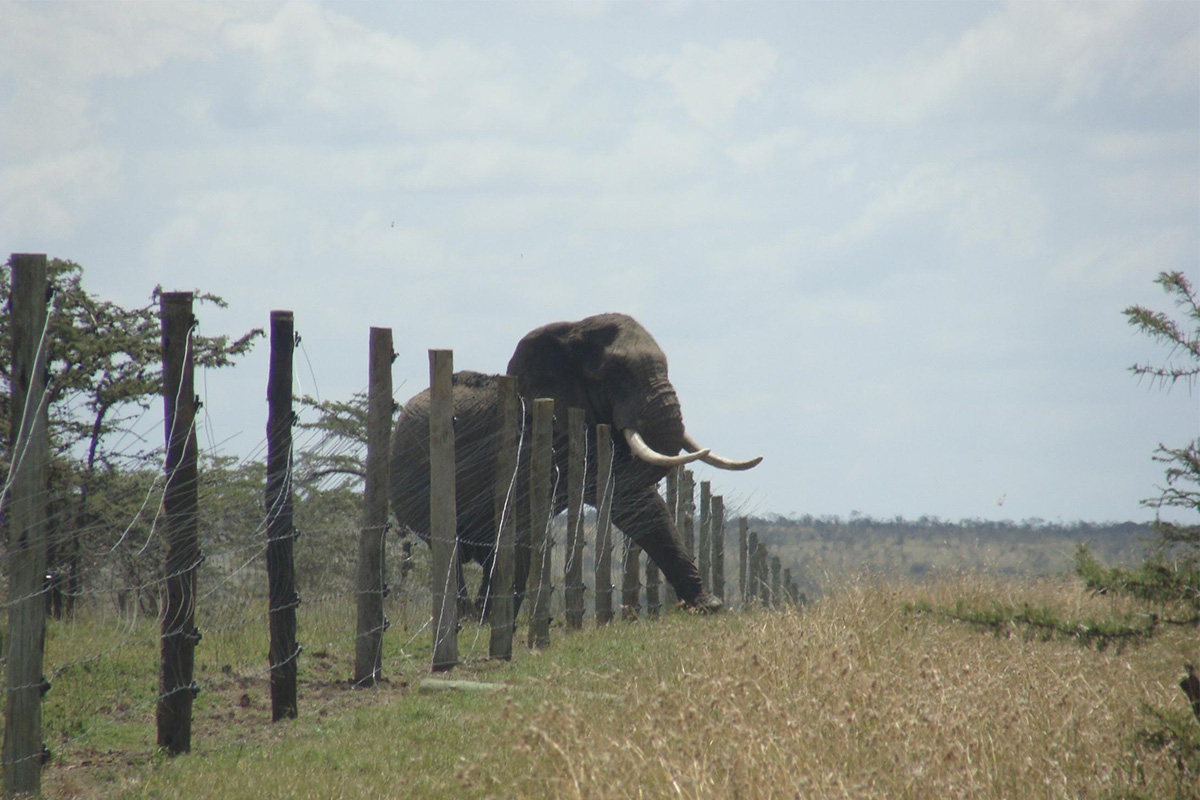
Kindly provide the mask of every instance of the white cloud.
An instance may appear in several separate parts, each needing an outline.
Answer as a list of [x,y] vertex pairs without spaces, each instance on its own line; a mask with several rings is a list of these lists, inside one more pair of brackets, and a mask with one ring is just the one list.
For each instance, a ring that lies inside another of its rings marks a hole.
[[[994,104],[1008,97],[1039,97],[1058,107],[1067,107],[1096,96],[1106,86],[1118,86],[1123,94],[1133,97],[1194,91],[1199,58],[1194,23],[1171,30],[1175,18],[1195,14],[1186,4],[1087,3],[1083,4],[1013,2],[942,49],[916,51],[902,64],[882,64],[810,93],[812,104],[825,114],[906,126],[966,103]],[[1164,29],[1173,40],[1164,46]]]
[[836,248],[874,237],[890,225],[928,223],[928,218],[943,226],[944,235],[962,246],[1001,247],[1012,254],[1026,254],[1040,242],[1048,214],[1045,202],[1027,177],[1010,168],[997,164],[984,164],[961,167],[932,163],[915,167],[894,183],[877,189],[858,217],[825,240],[828,246]]
[[341,126],[387,123],[390,128],[408,132],[448,134],[506,130],[538,130],[551,121],[555,111],[585,74],[583,63],[566,56],[531,80],[519,75],[519,58],[510,48],[482,47],[462,39],[446,38],[424,47],[400,35],[372,29],[333,10],[310,3],[288,3],[270,20],[231,25],[225,32],[232,48],[250,53],[257,59],[262,71],[256,101],[281,111],[298,103]]
[[27,242],[25,249],[47,239],[72,234],[82,219],[110,201],[120,188],[122,160],[118,154],[104,148],[88,148],[53,155],[0,169],[0,234]]
[[674,91],[676,100],[692,120],[706,128],[716,128],[730,121],[742,103],[755,101],[761,97],[764,84],[776,71],[779,55],[774,48],[762,41],[726,41],[716,47],[686,42],[677,56],[662,55],[633,57],[623,60],[620,66],[629,74],[641,79],[662,78]]

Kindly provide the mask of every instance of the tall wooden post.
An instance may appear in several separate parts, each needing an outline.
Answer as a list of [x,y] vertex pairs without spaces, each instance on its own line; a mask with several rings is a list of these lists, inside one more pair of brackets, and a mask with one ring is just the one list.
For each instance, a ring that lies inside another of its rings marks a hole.
[[583,556],[584,550],[583,513],[584,475],[586,459],[585,424],[585,411],[581,408],[569,408],[568,413],[568,487],[567,548],[564,573],[566,622],[569,629],[582,629],[584,610]]
[[623,560],[622,605],[622,618],[627,621],[632,621],[638,618],[640,611],[640,594],[641,590],[639,566],[640,562],[641,548],[632,538],[626,537],[626,547]]
[[781,559],[777,556],[772,556],[770,560],[771,582],[771,592],[772,606],[777,607],[781,607],[784,603],[781,580]]
[[534,400],[530,480],[531,574],[534,590],[529,637],[529,647],[544,648],[550,644],[550,621],[552,540],[549,529],[552,509],[553,432],[554,399],[538,398]]
[[[680,512],[679,481],[683,466],[678,466],[670,469],[666,478],[666,500],[669,514],[677,530],[682,530],[682,517]],[[664,598],[663,602],[668,609],[673,608],[678,604],[678,598],[670,581],[664,581],[662,585]]]
[[497,522],[497,549],[495,565],[490,586],[491,595],[489,655],[493,658],[508,660],[512,657],[515,597],[514,577],[515,565],[515,532],[518,461],[518,434],[521,425],[515,377],[504,375],[497,378],[498,432],[494,518]]
[[746,556],[746,602],[761,600],[762,595],[758,572],[758,539],[757,532],[751,530],[748,534]]
[[613,617],[612,552],[613,548],[611,519],[613,450],[610,425],[600,424],[597,428],[597,523],[595,565],[595,612],[597,625],[611,624]]
[[160,686],[156,714],[158,746],[173,755],[190,751],[193,698],[199,689],[193,681],[194,649],[200,635],[194,624],[195,596],[195,571],[200,562],[198,539],[197,447],[194,421],[196,408],[191,331],[195,323],[192,309],[193,295],[189,292],[170,292],[160,296],[162,335],[166,450],[165,481],[163,504],[167,546],[164,568],[164,591],[161,622]]
[[724,520],[724,505],[723,496],[718,495],[711,497],[711,516],[710,520],[711,530],[712,558],[711,562],[712,574],[712,593],[721,599],[725,599],[725,569],[724,546],[725,533]]
[[389,624],[384,612],[384,599],[389,591],[386,585],[386,536],[388,524],[388,488],[390,484],[390,436],[394,406],[392,395],[392,363],[394,358],[391,328],[371,327],[369,333],[367,437],[362,526],[360,532],[357,577],[357,634],[355,646],[354,683],[359,686],[374,686],[381,678],[383,635]]
[[429,354],[431,390],[430,437],[431,566],[433,635],[432,671],[446,671],[457,664],[457,627],[458,623],[457,584],[458,563],[455,480],[455,447],[453,417],[453,353],[449,350],[430,349]]
[[4,796],[40,794],[44,746],[42,740],[41,696],[48,687],[43,676],[45,615],[44,586],[47,517],[46,500],[49,472],[48,410],[45,401],[48,340],[48,295],[47,262],[45,254],[13,254],[11,260],[11,325],[12,349],[9,447],[12,460],[10,492],[6,509],[8,533],[8,620],[3,757]]
[[695,511],[695,499],[694,495],[695,487],[693,474],[691,470],[684,469],[681,474],[679,486],[680,498],[680,503],[683,515],[683,525],[679,528],[685,549],[689,555],[695,557],[695,537],[694,533]]
[[748,523],[746,516],[740,516],[739,521],[739,533],[738,537],[739,559],[738,565],[739,571],[739,587],[741,602],[745,604],[750,596],[747,578]]
[[700,485],[700,516],[698,548],[696,552],[698,564],[697,564],[702,583],[707,590],[712,591],[711,571],[711,481],[702,481]]
[[293,546],[294,539],[292,469],[292,429],[295,417],[292,404],[293,360],[295,337],[292,311],[271,311],[270,364],[267,393],[269,406],[267,427],[268,447],[266,485],[267,533],[267,565],[270,639],[269,666],[273,721],[297,717],[297,665],[300,649],[296,641],[296,610],[299,600],[295,585]]
[[658,617],[661,611],[661,603],[660,588],[662,583],[660,570],[649,556],[645,560],[645,585],[646,609],[648,617]]

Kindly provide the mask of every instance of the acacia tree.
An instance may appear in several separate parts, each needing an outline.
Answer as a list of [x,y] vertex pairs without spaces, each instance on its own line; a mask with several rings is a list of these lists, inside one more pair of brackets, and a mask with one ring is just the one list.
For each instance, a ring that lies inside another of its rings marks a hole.
[[[47,385],[52,461],[49,507],[57,531],[47,563],[62,573],[68,612],[79,589],[80,534],[99,522],[98,510],[115,504],[96,501],[96,493],[117,482],[115,473],[144,471],[156,456],[156,447],[145,445],[130,424],[153,405],[161,393],[162,375],[158,298],[162,287],[155,287],[146,306],[127,308],[100,298],[83,287],[83,267],[69,260],[52,259],[47,266],[52,295],[46,334],[48,373]],[[263,331],[256,328],[239,337],[193,335],[193,349],[196,366],[215,368],[227,366],[249,351]],[[5,378],[0,395],[0,430],[7,440],[10,428],[11,315],[0,315],[0,377]],[[9,305],[11,289],[11,262],[0,274],[0,304]],[[220,296],[197,292],[197,300],[225,308]]]
[[[1170,348],[1167,365],[1135,364],[1130,368],[1133,373],[1168,389],[1182,381],[1192,391],[1200,372],[1200,300],[1183,272],[1163,272],[1156,280],[1174,299],[1176,307],[1183,311],[1184,319],[1178,322],[1166,313],[1137,306],[1128,307],[1124,312],[1129,322],[1141,332]],[[1181,508],[1200,514],[1200,436],[1180,447],[1170,447],[1160,444],[1153,458],[1165,465],[1166,482],[1157,498],[1145,500],[1143,504],[1160,512],[1165,508]],[[1184,524],[1163,520],[1160,513],[1154,525],[1164,548],[1177,553],[1194,576],[1200,568],[1200,521]],[[1200,587],[1193,582],[1191,592],[1193,599],[1200,599]]]
[[[1164,465],[1166,481],[1157,496],[1142,501],[1142,505],[1156,510],[1156,520],[1150,524],[1156,535],[1149,557],[1135,569],[1105,568],[1082,546],[1076,555],[1076,571],[1092,589],[1112,589],[1155,601],[1184,603],[1200,616],[1200,437],[1175,447],[1159,444],[1152,457]],[[1128,322],[1140,332],[1168,348],[1167,362],[1163,364],[1138,363],[1128,368],[1135,376],[1167,391],[1183,382],[1191,392],[1200,374],[1200,299],[1183,272],[1163,272],[1154,280],[1172,297],[1177,308],[1183,312],[1183,319],[1175,319],[1169,313],[1135,305],[1123,310]],[[1181,509],[1198,515],[1190,522],[1177,522],[1162,518],[1163,509]]]

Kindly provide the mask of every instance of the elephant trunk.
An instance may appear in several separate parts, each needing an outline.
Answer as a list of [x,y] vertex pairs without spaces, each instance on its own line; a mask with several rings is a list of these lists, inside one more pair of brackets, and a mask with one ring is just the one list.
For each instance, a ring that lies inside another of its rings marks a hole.
[[651,381],[648,391],[644,393],[632,414],[618,414],[617,423],[634,455],[653,466],[669,468],[705,457],[709,454],[707,450],[676,455],[684,447],[685,437],[680,406],[676,392],[670,382],[664,378]]

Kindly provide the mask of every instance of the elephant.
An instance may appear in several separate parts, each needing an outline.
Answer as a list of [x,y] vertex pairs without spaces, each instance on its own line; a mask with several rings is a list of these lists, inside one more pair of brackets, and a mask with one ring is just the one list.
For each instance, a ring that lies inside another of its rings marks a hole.
[[[506,373],[514,377],[524,410],[522,444],[516,495],[517,542],[514,574],[515,606],[519,610],[530,565],[527,475],[532,399],[546,397],[555,399],[554,463],[560,476],[567,475],[567,408],[578,407],[585,411],[587,450],[584,502],[597,506],[596,425],[608,424],[613,432],[612,523],[645,550],[686,605],[707,613],[721,609],[721,601],[708,593],[656,486],[672,467],[698,459],[720,469],[743,470],[757,466],[762,457],[741,461],[727,460],[700,446],[685,430],[679,400],[668,378],[667,358],[648,331],[628,314],[608,313],[573,322],[556,322],[533,330],[520,340],[509,362]],[[509,480],[496,474],[497,376],[463,370],[453,375],[457,530],[460,558],[481,563],[485,572],[476,601],[476,612],[486,615],[497,528],[493,497],[497,479]],[[391,445],[391,502],[400,525],[429,541],[429,390],[422,391],[404,406],[394,429]],[[552,502],[555,515],[567,507],[566,480],[558,480]],[[460,601],[464,593],[459,573]]]

